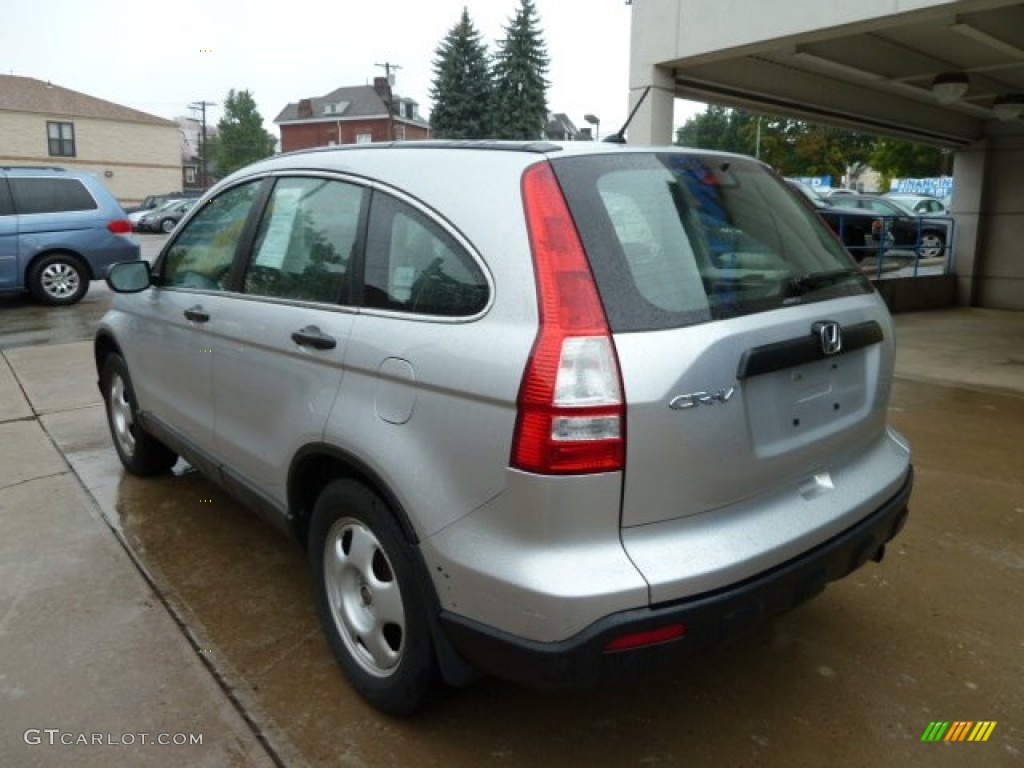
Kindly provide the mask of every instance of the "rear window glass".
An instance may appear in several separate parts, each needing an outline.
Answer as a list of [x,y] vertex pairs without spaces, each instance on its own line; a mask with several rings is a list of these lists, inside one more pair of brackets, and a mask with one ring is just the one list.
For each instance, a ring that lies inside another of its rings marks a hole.
[[585,246],[612,329],[617,332],[671,328],[778,308],[787,305],[868,292],[872,289],[851,258],[815,214],[780,181],[757,162],[741,158],[680,152],[559,158],[552,161]]
[[29,214],[95,210],[99,207],[82,182],[76,179],[56,178],[10,178],[9,181],[17,213],[22,215]]

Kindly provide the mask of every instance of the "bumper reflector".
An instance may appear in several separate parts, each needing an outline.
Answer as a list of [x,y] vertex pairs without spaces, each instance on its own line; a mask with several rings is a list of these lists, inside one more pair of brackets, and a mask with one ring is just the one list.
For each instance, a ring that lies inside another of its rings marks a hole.
[[621,635],[610,641],[604,648],[605,653],[627,650],[653,645],[677,639],[686,635],[687,631],[685,624],[677,623],[660,628]]

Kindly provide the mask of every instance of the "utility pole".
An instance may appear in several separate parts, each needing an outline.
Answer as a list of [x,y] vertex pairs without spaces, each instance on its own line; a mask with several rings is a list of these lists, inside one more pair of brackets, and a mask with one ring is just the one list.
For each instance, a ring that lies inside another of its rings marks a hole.
[[388,104],[387,104],[389,115],[390,138],[393,142],[396,138],[395,132],[394,111],[394,101],[392,87],[395,82],[395,77],[392,73],[393,70],[397,70],[403,68],[399,65],[395,65],[385,61],[384,65],[376,62],[375,66],[385,69],[388,88]]
[[201,130],[199,138],[200,174],[200,184],[204,191],[208,187],[207,178],[207,160],[206,156],[207,142],[207,132],[206,107],[218,106],[214,102],[200,101],[188,105],[189,109],[196,110],[201,112]]

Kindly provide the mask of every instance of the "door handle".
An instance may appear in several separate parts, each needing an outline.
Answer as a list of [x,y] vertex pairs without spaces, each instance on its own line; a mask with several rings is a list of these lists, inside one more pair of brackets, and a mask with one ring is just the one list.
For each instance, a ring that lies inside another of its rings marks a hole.
[[203,309],[201,305],[196,305],[183,311],[184,315],[188,320],[199,323],[204,323],[210,320],[210,315]]
[[291,334],[292,340],[300,346],[306,346],[323,350],[332,349],[336,347],[337,343],[335,338],[322,332],[316,325],[310,325]]

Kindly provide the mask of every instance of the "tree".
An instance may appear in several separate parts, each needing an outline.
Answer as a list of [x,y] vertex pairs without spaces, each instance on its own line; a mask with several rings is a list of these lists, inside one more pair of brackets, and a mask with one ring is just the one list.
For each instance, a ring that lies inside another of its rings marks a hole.
[[897,140],[886,139],[877,141],[870,157],[870,163],[883,177],[884,188],[888,187],[888,181],[894,178],[925,178],[943,175],[948,166],[948,155],[938,148]]
[[754,155],[784,174],[811,175],[829,175],[836,179],[842,178],[850,167],[863,166],[868,160],[876,143],[872,137],[843,129],[818,125],[773,115],[757,115],[743,110],[709,105],[704,112],[691,118],[677,130],[677,144]]
[[546,96],[548,82],[545,77],[549,61],[544,41],[538,27],[539,20],[532,0],[521,0],[521,5],[505,31],[506,37],[499,42],[492,69],[493,89],[492,110],[493,134],[496,138],[532,140],[541,138],[548,114]]
[[677,144],[690,147],[753,154],[755,149],[747,140],[743,128],[749,122],[750,114],[742,110],[734,109],[713,105],[708,105],[703,113],[690,118],[677,132]]
[[488,52],[465,7],[459,22],[449,32],[436,51],[437,57],[433,63],[434,77],[431,94],[434,105],[430,118],[433,134],[439,138],[485,138],[491,135],[490,109],[492,93]]
[[219,175],[227,175],[240,168],[274,153],[276,139],[263,128],[263,119],[256,107],[255,101],[248,89],[237,92],[231,88],[225,102],[224,114],[218,123],[218,138],[214,145]]

